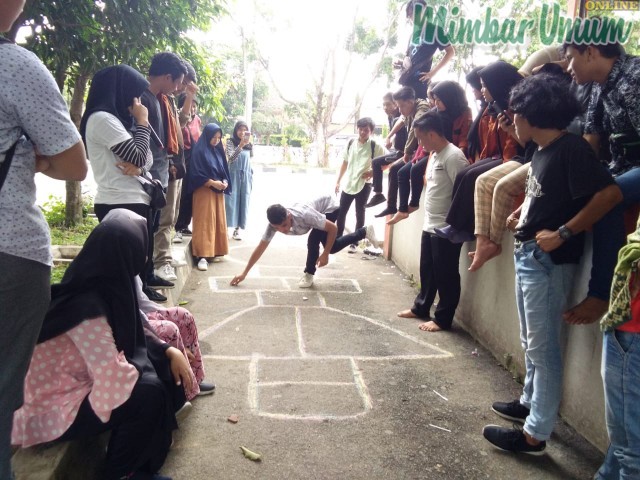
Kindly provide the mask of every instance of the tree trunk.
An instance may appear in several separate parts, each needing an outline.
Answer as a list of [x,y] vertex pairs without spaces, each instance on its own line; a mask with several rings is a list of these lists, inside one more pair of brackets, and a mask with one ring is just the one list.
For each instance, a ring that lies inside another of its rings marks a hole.
[[[66,181],[66,198],[65,221],[65,225],[69,227],[83,222],[83,211],[81,182],[75,181]],[[74,86],[73,94],[70,107],[70,115],[73,122],[79,127],[82,114],[84,100],[88,79],[88,75],[84,74],[80,74],[76,79]]]

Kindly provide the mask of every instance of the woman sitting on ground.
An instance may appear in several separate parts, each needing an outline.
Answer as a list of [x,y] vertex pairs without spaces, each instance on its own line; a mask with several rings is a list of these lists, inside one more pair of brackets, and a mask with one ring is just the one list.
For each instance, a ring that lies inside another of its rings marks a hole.
[[188,310],[180,306],[165,308],[151,301],[142,291],[142,281],[136,277],[137,294],[140,310],[158,336],[165,342],[181,351],[187,359],[191,367],[192,387],[184,390],[188,401],[198,396],[212,394],[215,390],[215,384],[203,381],[205,377],[205,371],[198,339],[198,332],[194,317]]
[[208,259],[214,259],[228,254],[229,249],[228,242],[224,194],[229,195],[232,190],[229,169],[224,148],[221,142],[222,136],[221,128],[216,124],[211,123],[205,127],[201,136],[192,151],[189,171],[187,177],[187,190],[193,195],[192,252],[194,258],[198,258],[197,268],[205,272],[208,268]]
[[105,479],[168,479],[156,474],[163,464],[172,441],[172,431],[177,428],[175,412],[186,403],[183,386],[190,389],[189,365],[180,351],[160,341],[141,317],[136,294],[135,279],[144,269],[148,237],[145,219],[127,209],[116,209],[111,211],[88,237],[82,250],[66,271],[61,283],[52,287],[52,301],[44,322],[25,382],[25,401],[23,407],[15,413],[11,443],[24,447],[59,440],[68,440],[93,436],[111,430],[105,465]]

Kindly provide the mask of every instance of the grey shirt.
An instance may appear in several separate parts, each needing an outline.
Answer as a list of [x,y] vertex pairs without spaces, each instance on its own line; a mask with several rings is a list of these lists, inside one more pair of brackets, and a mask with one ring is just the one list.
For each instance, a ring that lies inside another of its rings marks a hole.
[[0,45],[0,134],[0,162],[4,161],[6,151],[21,135],[21,128],[30,137],[30,141],[23,137],[17,147],[4,184],[0,193],[0,252],[50,265],[52,261],[48,226],[41,211],[36,205],[36,188],[34,180],[36,163],[35,148],[43,155],[52,156],[64,152],[80,141],[80,134],[70,119],[68,109],[51,74],[35,55],[24,48],[11,44]]
[[[324,230],[326,219],[326,214],[334,211],[339,208],[334,195],[327,195],[318,198],[306,203],[296,203],[286,209],[292,216],[292,225],[291,230],[286,234],[291,235],[303,235],[315,228]],[[269,223],[261,241],[270,242],[277,231]]]
[[446,217],[451,205],[453,186],[457,173],[469,165],[464,153],[457,147],[450,143],[438,153],[434,153],[428,162],[426,172],[425,215],[423,231],[431,233],[435,233],[434,229],[446,226]]

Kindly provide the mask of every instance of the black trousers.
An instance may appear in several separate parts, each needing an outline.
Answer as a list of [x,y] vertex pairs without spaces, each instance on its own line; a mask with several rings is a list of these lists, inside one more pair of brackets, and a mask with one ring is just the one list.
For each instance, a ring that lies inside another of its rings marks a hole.
[[400,158],[389,169],[388,179],[389,179],[388,187],[387,202],[387,209],[395,213],[397,211],[398,193],[398,173],[401,168],[406,165]]
[[408,212],[408,206],[418,207],[424,183],[424,176],[429,156],[425,156],[415,163],[409,162],[400,168],[397,175],[398,179],[399,202],[398,209],[401,212]]
[[421,241],[420,272],[421,287],[411,310],[415,315],[421,318],[429,318],[436,293],[440,296],[434,317],[434,322],[445,331],[451,327],[455,312],[458,305],[461,291],[459,269],[459,258],[462,244],[455,244],[434,234],[423,231]]
[[180,206],[176,222],[174,227],[176,231],[187,229],[192,219],[192,212],[193,198],[192,193],[187,193],[186,182],[186,175],[189,170],[190,166],[191,149],[184,150],[185,166],[185,177],[183,180],[183,186],[181,190],[180,201]]
[[356,223],[355,228],[356,230],[364,226],[365,216],[365,206],[368,200],[371,190],[371,184],[365,183],[361,191],[354,195],[343,192],[341,193],[340,202],[340,207],[338,211],[337,224],[337,236],[341,237],[344,231],[347,214],[354,200],[355,202]]
[[452,194],[452,202],[446,220],[447,223],[458,230],[473,234],[475,230],[475,217],[474,208],[475,202],[474,198],[476,181],[480,175],[502,164],[502,159],[494,159],[490,158],[481,160],[465,168],[458,173],[454,182]]
[[373,192],[376,193],[382,193],[383,181],[383,173],[382,168],[387,165],[391,164],[403,156],[403,151],[398,151],[391,154],[386,155],[374,158],[372,161],[372,165],[373,177],[372,176]]
[[143,217],[147,220],[148,245],[147,248],[147,260],[144,271],[140,276],[146,288],[146,279],[149,271],[153,272],[154,265],[153,263],[154,241],[154,224],[155,212],[149,205],[143,204],[94,204],[94,212],[100,222],[101,222],[108,212],[114,209],[121,208],[132,211]]
[[[308,236],[307,249],[307,257],[306,266],[304,272],[314,275],[316,271],[316,263],[320,254],[320,245],[326,246],[327,236],[327,231],[316,229],[312,229]],[[365,238],[366,234],[366,228],[362,227],[350,234],[339,236],[336,239],[330,252],[332,254],[337,253],[349,245],[357,243]],[[327,220],[335,222],[338,216],[340,210],[326,214]]]
[[105,468],[107,480],[117,479],[136,471],[155,473],[162,467],[168,453],[172,439],[171,435],[172,429],[165,420],[167,405],[167,397],[163,383],[154,375],[143,374],[134,387],[131,396],[124,404],[112,411],[109,421],[104,424],[95,414],[87,397],[82,403],[77,416],[70,428],[62,435],[61,440],[79,439],[95,436],[107,431],[112,430],[107,451]]

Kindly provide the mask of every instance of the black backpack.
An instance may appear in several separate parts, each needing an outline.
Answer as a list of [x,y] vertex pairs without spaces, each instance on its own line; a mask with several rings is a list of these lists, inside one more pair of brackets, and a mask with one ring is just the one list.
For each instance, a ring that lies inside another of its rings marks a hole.
[[[376,146],[375,142],[372,139],[371,141],[371,158],[373,159]],[[348,153],[355,139],[353,138],[349,140],[348,145],[347,151]]]

